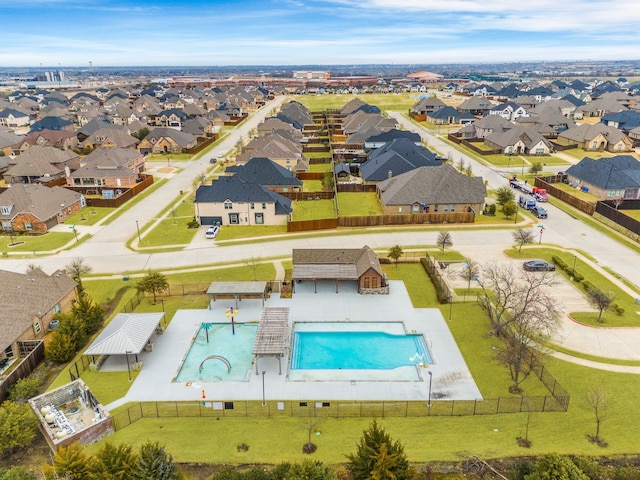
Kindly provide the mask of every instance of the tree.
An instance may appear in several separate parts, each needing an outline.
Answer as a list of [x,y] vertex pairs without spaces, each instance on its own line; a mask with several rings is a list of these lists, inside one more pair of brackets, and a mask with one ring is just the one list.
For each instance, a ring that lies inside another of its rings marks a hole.
[[468,176],[471,177],[473,176],[473,171],[471,162],[468,162],[465,167],[464,173]]
[[25,404],[28,399],[36,395],[41,385],[41,380],[36,375],[18,379],[9,389],[9,398],[10,400],[20,404]]
[[110,443],[106,443],[96,454],[92,459],[90,469],[93,478],[104,480],[129,480],[133,478],[132,475],[133,468],[136,466],[137,458],[130,445],[124,444],[116,446]]
[[320,461],[314,461],[306,459],[299,463],[290,464],[287,472],[283,475],[282,480],[335,480],[336,478],[335,472],[329,467],[325,465]]
[[78,257],[65,266],[69,272],[73,280],[76,282],[78,293],[82,293],[84,291],[82,283],[81,277],[91,272],[92,268],[87,264],[84,258]]
[[518,207],[516,203],[512,201],[510,201],[502,205],[502,211],[505,217],[509,218],[517,212]]
[[153,301],[155,305],[157,298],[157,294],[162,292],[168,288],[168,282],[165,275],[161,273],[149,271],[137,284],[137,290],[140,292],[150,293],[153,294]]
[[512,232],[512,237],[514,241],[519,245],[518,251],[521,252],[521,249],[524,244],[529,244],[533,243],[535,238],[535,234],[533,230],[529,228],[520,227],[516,231]]
[[347,468],[353,480],[408,480],[413,478],[413,472],[410,467],[404,451],[404,446],[398,441],[393,441],[383,428],[379,426],[375,418],[369,428],[365,430],[357,446],[356,452],[347,455],[349,462]]
[[473,260],[469,258],[465,258],[463,265],[462,271],[461,275],[463,279],[467,281],[468,285],[467,290],[468,292],[470,289],[470,285],[471,281],[477,278],[479,273],[480,268],[478,263]]
[[31,444],[36,435],[38,421],[33,414],[29,405],[25,404],[22,405],[8,400],[0,404],[0,454],[11,454],[17,449],[25,447]]
[[595,435],[588,437],[590,440],[600,446],[606,446],[607,444],[600,438],[600,430],[602,422],[606,419],[607,414],[608,398],[607,392],[603,385],[595,385],[590,388],[587,393],[587,401],[594,413],[596,425]]
[[604,291],[597,288],[586,288],[587,298],[588,302],[595,308],[600,312],[597,319],[598,322],[603,323],[604,321],[602,317],[604,310],[610,309],[613,302],[615,298],[613,294],[609,291]]
[[61,333],[58,331],[54,331],[51,335],[49,342],[45,346],[45,357],[46,359],[55,363],[65,363],[71,360],[75,354],[76,348],[75,344],[72,338],[65,334]]
[[543,165],[539,162],[534,162],[530,167],[528,170],[529,173],[534,176],[538,174],[543,170]]
[[501,206],[505,204],[510,201],[515,202],[515,194],[512,188],[508,186],[502,186],[495,191],[496,203]]
[[438,233],[437,244],[440,248],[442,253],[445,253],[444,252],[447,247],[451,247],[453,245],[452,238],[450,232],[446,231],[443,231]]
[[323,191],[332,191],[334,188],[335,181],[333,172],[325,172],[323,175],[321,182],[322,184]]
[[563,456],[556,454],[547,454],[537,459],[534,470],[531,474],[525,475],[524,480],[589,480],[589,477],[582,472],[569,457]]
[[102,327],[104,320],[104,311],[99,305],[95,304],[89,295],[85,294],[78,297],[77,301],[72,305],[71,314],[84,325],[85,333],[89,336],[97,331]]
[[256,281],[257,279],[257,272],[262,262],[261,258],[252,256],[244,261],[245,265],[251,269],[253,276],[253,280]]
[[43,469],[46,479],[50,480],[67,478],[75,480],[90,480],[90,476],[89,457],[83,452],[83,448],[78,441],[67,446],[60,447],[53,458],[53,465],[46,465]]
[[176,480],[182,478],[174,462],[172,457],[158,442],[154,443],[147,442],[141,446],[139,453],[138,460],[132,471],[132,479],[137,480]]
[[4,469],[0,468],[0,480],[39,480],[35,473],[26,470],[26,468],[22,466],[12,467],[8,469]]
[[42,270],[41,266],[37,264],[33,263],[29,263],[27,266],[26,274],[27,273],[31,273],[37,270]]
[[84,148],[83,149],[83,154],[85,155],[89,155],[93,150],[93,148],[91,144],[85,144]]
[[72,341],[74,346],[74,352],[84,345],[85,345],[89,337],[83,319],[76,316],[72,312],[67,313],[60,313],[55,316],[59,321],[59,325],[58,329],[55,333],[69,337]]
[[403,250],[400,246],[396,244],[395,246],[391,247],[388,254],[388,258],[394,260],[395,266],[397,269],[399,259],[401,258],[403,254]]
[[150,130],[146,127],[144,127],[133,133],[132,136],[140,140],[144,139],[150,132]]
[[509,265],[500,265],[494,264],[486,266],[483,270],[482,292],[478,296],[478,303],[488,316],[495,335],[504,341],[504,346],[500,349],[498,357],[509,369],[513,383],[509,390],[513,393],[520,392],[520,385],[534,368],[540,363],[541,353],[533,347],[534,342],[543,339],[552,333],[557,325],[559,308],[555,300],[544,291],[556,282],[552,272],[528,272],[518,273]]

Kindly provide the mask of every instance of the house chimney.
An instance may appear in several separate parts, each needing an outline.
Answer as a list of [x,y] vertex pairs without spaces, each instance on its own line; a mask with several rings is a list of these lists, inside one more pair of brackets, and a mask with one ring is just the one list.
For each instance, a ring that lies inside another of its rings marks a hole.
[[388,172],[388,179],[391,179],[392,177],[392,172],[390,169]]
[[66,177],[70,177],[70,168],[67,166],[64,167],[65,175]]

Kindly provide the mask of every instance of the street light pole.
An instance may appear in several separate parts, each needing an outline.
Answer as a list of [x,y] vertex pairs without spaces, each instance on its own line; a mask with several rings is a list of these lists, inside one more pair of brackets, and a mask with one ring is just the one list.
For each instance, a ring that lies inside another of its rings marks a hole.
[[136,220],[137,236],[138,234],[139,243],[141,243],[141,240],[139,226],[138,221]]
[[428,370],[429,380],[428,399],[428,403],[427,405],[430,409],[432,405],[431,403],[431,399],[432,383],[432,372]]
[[266,406],[265,393],[265,377],[266,371],[262,371],[262,405],[263,407]]

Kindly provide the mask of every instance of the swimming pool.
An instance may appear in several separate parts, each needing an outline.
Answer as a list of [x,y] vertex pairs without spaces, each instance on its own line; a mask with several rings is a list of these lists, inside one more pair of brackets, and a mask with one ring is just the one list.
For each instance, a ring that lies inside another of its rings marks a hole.
[[295,370],[392,370],[400,367],[413,366],[420,364],[427,365],[433,362],[423,334],[405,334],[401,323],[342,323],[295,323],[292,343],[290,369]]
[[[232,334],[232,326],[228,323],[218,324],[214,323],[202,324],[198,330],[188,352],[183,361],[173,382],[209,382],[232,381],[246,381],[252,364],[252,351],[257,331],[257,323],[239,323],[235,322],[235,335]],[[208,329],[204,328],[205,325],[211,325]],[[209,339],[207,343],[207,334]]]

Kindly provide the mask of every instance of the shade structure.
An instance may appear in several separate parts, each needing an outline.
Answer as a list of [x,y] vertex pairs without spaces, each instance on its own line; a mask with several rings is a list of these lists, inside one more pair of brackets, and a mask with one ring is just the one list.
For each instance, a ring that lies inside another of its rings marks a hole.
[[164,316],[164,312],[156,313],[141,313],[117,314],[88,348],[84,353],[86,355],[109,355],[140,354],[160,323]]

